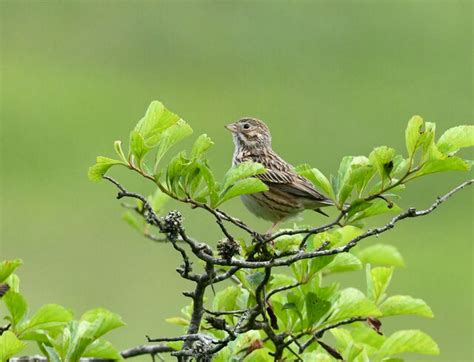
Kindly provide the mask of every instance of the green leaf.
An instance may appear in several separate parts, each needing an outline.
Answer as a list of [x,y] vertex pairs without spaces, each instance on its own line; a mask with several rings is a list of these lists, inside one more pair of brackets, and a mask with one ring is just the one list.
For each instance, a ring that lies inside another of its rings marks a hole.
[[122,148],[122,142],[119,140],[118,140],[114,142],[114,148],[116,153],[119,157],[123,163],[127,164],[128,162],[126,157]]
[[305,295],[305,300],[306,318],[305,320],[307,329],[311,327],[330,311],[331,305],[328,301],[320,299],[315,293],[310,292]]
[[165,319],[166,322],[170,324],[182,326],[188,326],[190,322],[190,321],[182,317],[171,317],[173,318],[169,318]]
[[203,178],[206,184],[206,187],[205,194],[209,195],[209,196],[212,208],[213,206],[214,208],[218,201],[217,185],[213,174],[209,167],[205,163],[201,161],[197,161]]
[[151,149],[151,147],[147,146],[145,140],[141,134],[137,131],[132,131],[130,135],[130,150],[133,155],[135,158],[135,165],[141,168],[142,166],[142,162],[145,156]]
[[334,198],[334,192],[330,183],[326,176],[322,172],[316,168],[312,168],[308,164],[304,164],[296,167],[296,171],[302,176],[306,178],[310,181],[319,189],[325,192],[329,196]]
[[248,291],[237,286],[231,286],[215,294],[213,301],[213,309],[221,311],[230,311],[240,309],[246,307],[248,296]]
[[432,355],[438,355],[440,352],[437,345],[430,336],[418,330],[403,330],[405,331],[400,331],[393,334],[384,342],[379,352],[379,357],[391,356],[396,354],[408,352]]
[[367,296],[377,304],[386,296],[384,294],[390,283],[393,272],[393,268],[379,267],[371,269],[370,265],[368,264],[366,269],[367,277]]
[[433,313],[430,307],[421,299],[416,299],[410,296],[396,295],[398,296],[392,296],[386,299],[379,307],[384,316],[405,315],[416,315],[428,318],[433,318]]
[[447,155],[451,155],[457,152],[461,148],[474,146],[474,125],[463,125],[448,129],[439,139],[437,143],[438,148],[443,154]]
[[22,265],[22,260],[20,259],[15,259],[13,260],[7,260],[0,263],[0,283],[3,283],[18,267]]
[[0,337],[0,361],[7,361],[7,360],[23,350],[26,346],[26,344],[19,340],[15,334],[10,331],[5,331]]
[[366,264],[378,265],[389,266],[404,267],[405,265],[403,258],[399,252],[395,247],[391,245],[380,244],[376,244],[356,252],[356,254],[361,261]]
[[82,356],[82,357],[106,359],[111,360],[122,360],[121,354],[110,342],[102,340],[96,340],[86,348]]
[[395,149],[384,146],[375,148],[370,154],[369,157],[370,161],[375,167],[378,173],[382,179],[382,185],[385,179],[390,179],[390,175],[393,169],[394,165]]
[[248,274],[245,277],[249,284],[249,285],[252,289],[256,289],[261,283],[264,279],[265,277],[265,273],[260,271],[259,271]]
[[350,215],[349,221],[352,222],[365,219],[367,218],[386,213],[394,213],[399,212],[402,210],[399,206],[392,202],[390,205],[384,200],[380,199],[377,199],[369,203],[369,205],[361,203],[358,209],[354,208],[354,209],[350,211]]
[[71,321],[63,331],[62,342],[62,346],[55,346],[56,350],[60,349],[60,354],[63,360],[74,362],[77,362],[89,345],[96,339],[94,336],[99,326],[97,323],[90,323],[86,321]]
[[348,288],[341,291],[340,295],[336,302],[333,305],[333,313],[326,323],[329,324],[348,318],[359,316],[363,317],[365,316],[380,317],[381,313],[374,303],[374,302],[369,299],[359,290],[352,288]]
[[[19,337],[26,340],[30,339],[35,340],[39,338],[35,333],[40,330],[45,331],[49,331],[63,326],[73,318],[71,311],[59,305],[53,304],[48,304],[41,307],[29,321],[22,325],[18,332]],[[40,339],[44,339],[42,335]]]
[[95,338],[99,338],[110,331],[125,325],[120,316],[105,309],[101,308],[99,308],[88,311],[82,315],[81,320],[96,324],[98,327],[94,335]]
[[130,211],[126,211],[122,216],[122,219],[139,232],[143,234],[144,225],[143,220],[138,218],[135,213]]
[[423,132],[422,130],[424,122],[420,116],[413,116],[409,121],[405,133],[405,138],[407,151],[409,156],[411,157],[419,146],[419,141],[421,136]]
[[101,180],[106,173],[112,166],[117,165],[123,165],[125,164],[121,161],[101,156],[96,157],[96,164],[90,167],[88,171],[88,178],[92,181],[97,181]]
[[430,160],[426,162],[422,165],[421,169],[414,174],[413,178],[428,174],[439,172],[452,171],[454,170],[465,171],[469,170],[471,166],[469,162],[455,156],[442,159],[436,159]]
[[261,180],[254,178],[247,178],[249,179],[244,179],[237,182],[226,191],[221,196],[217,205],[219,205],[232,198],[246,194],[251,194],[261,192],[268,191],[268,187]]
[[159,163],[164,155],[170,150],[172,146],[189,136],[193,133],[192,129],[184,120],[180,119],[177,123],[172,126],[164,131],[161,136],[158,144],[155,163],[155,173]]
[[2,298],[10,314],[8,318],[15,329],[23,321],[27,314],[28,310],[28,306],[26,301],[22,295],[10,289]]
[[206,134],[201,134],[195,142],[192,148],[191,154],[191,158],[195,159],[200,158],[201,158],[206,151],[215,144],[214,143]]
[[167,202],[170,198],[170,196],[169,196],[163,192],[162,192],[158,187],[153,194],[149,199],[150,204],[155,212],[156,213],[158,214],[160,212],[162,208]]
[[[305,278],[305,276],[309,277],[310,278],[315,275],[319,271],[324,269],[334,261],[336,257],[336,255],[324,255],[326,256],[321,256],[313,258],[308,261],[307,262],[309,266],[309,269],[307,273],[303,273],[302,277]],[[301,261],[301,266],[305,266],[306,265],[305,261]]]
[[157,145],[163,132],[170,127],[177,123],[180,117],[166,109],[162,103],[158,101],[153,101],[149,106],[144,117],[140,120],[134,130],[136,132],[140,134],[148,147],[152,148]]
[[324,269],[324,273],[330,273],[345,272],[358,270],[362,269],[362,264],[360,260],[354,255],[350,253],[340,253],[342,254],[337,254],[333,261],[327,265]]
[[228,170],[225,176],[223,181],[222,188],[223,192],[235,183],[240,180],[248,178],[256,175],[265,173],[266,171],[265,167],[258,163],[250,161],[246,161],[235,166]]

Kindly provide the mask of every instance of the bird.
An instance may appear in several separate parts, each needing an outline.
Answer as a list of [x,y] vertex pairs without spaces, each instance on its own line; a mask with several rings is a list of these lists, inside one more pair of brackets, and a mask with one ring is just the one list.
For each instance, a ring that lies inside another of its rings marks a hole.
[[232,134],[235,147],[232,163],[234,166],[247,161],[259,162],[267,169],[264,173],[254,176],[262,181],[268,187],[267,191],[250,194],[242,195],[241,200],[248,210],[259,218],[272,222],[272,227],[266,232],[270,236],[281,223],[296,216],[305,210],[313,210],[327,216],[320,208],[328,206],[334,206],[334,202],[329,198],[318,191],[310,181],[296,172],[293,166],[278,155],[272,148],[272,140],[269,128],[264,122],[256,118],[246,117],[225,126]]

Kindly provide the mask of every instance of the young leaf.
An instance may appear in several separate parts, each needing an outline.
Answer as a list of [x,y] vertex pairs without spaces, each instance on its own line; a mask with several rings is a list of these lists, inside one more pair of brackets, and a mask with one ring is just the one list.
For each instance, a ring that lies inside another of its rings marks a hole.
[[416,315],[428,318],[433,318],[433,313],[430,307],[421,299],[416,299],[410,296],[396,295],[398,296],[392,296],[386,299],[379,307],[384,316],[405,315],[409,314],[412,315]]
[[391,245],[380,244],[376,244],[356,252],[356,254],[361,261],[366,264],[378,265],[387,266],[404,267],[405,265],[403,258],[399,252],[395,247]]
[[[362,269],[362,264],[360,260],[354,255],[350,253],[344,253],[340,254],[337,254],[333,261],[326,266],[323,271],[325,273],[330,273],[345,272],[358,270]],[[318,257],[314,259],[319,259]]]
[[191,158],[194,159],[201,158],[206,151],[211,147],[215,144],[214,143],[206,134],[201,134],[195,142],[192,148],[191,154]]
[[375,148],[370,154],[369,157],[370,161],[375,167],[378,173],[382,179],[382,184],[386,179],[390,179],[390,175],[394,167],[394,163],[395,149],[384,146]]
[[251,194],[261,192],[268,191],[268,187],[260,180],[255,178],[247,178],[249,179],[244,179],[237,182],[226,191],[222,194],[217,205],[219,205],[228,200],[232,198],[246,194]]
[[26,346],[26,344],[19,340],[15,334],[10,331],[5,331],[0,337],[0,361],[7,361],[16,354],[22,351]]
[[126,157],[123,151],[122,146],[122,142],[119,140],[118,140],[114,142],[114,148],[116,153],[119,157],[123,163],[127,164],[128,162]]
[[88,358],[95,358],[100,359],[111,360],[115,361],[118,360],[122,360],[122,358],[119,351],[113,347],[113,346],[110,342],[102,340],[96,340],[91,344],[87,347],[81,357]]
[[171,317],[173,318],[169,318],[165,319],[166,322],[170,324],[181,326],[188,326],[190,322],[190,321],[182,317]]
[[22,325],[17,331],[19,336],[20,337],[25,340],[31,339],[35,340],[38,336],[34,334],[39,330],[46,331],[53,330],[64,325],[72,319],[72,314],[70,311],[59,305],[53,304],[49,304],[41,307],[30,320]]
[[368,297],[372,300],[377,304],[384,298],[384,294],[390,283],[393,272],[393,268],[379,267],[371,269],[369,264],[367,267],[367,277]]
[[98,327],[94,334],[94,338],[98,338],[114,329],[118,328],[125,325],[123,321],[120,316],[105,309],[101,308],[99,308],[88,311],[82,315],[81,320],[86,321],[92,323],[97,323]]
[[409,156],[411,157],[419,146],[419,140],[423,132],[422,130],[424,121],[420,116],[413,116],[409,121],[405,133],[406,146]]
[[141,233],[143,232],[144,224],[142,219],[139,219],[135,213],[130,211],[126,211],[122,216],[122,219],[139,232]]
[[437,143],[438,148],[443,154],[447,155],[451,155],[457,152],[461,148],[474,146],[474,125],[462,125],[464,126],[459,126],[448,129],[439,139]]
[[28,306],[26,301],[22,295],[10,289],[2,298],[10,314],[11,315],[6,318],[9,319],[14,329],[23,321],[27,314],[28,310]]
[[387,339],[382,346],[379,352],[379,357],[391,356],[396,354],[408,352],[418,353],[432,355],[438,355],[440,352],[437,345],[429,335],[417,330],[403,330],[395,333],[388,338]]
[[359,290],[352,288],[349,288],[342,290],[339,297],[333,306],[333,313],[326,323],[333,323],[348,318],[356,316],[368,316],[377,317],[381,316],[381,313],[374,303],[374,302],[370,300]]
[[265,173],[266,170],[264,166],[258,163],[250,161],[246,161],[235,166],[228,170],[225,176],[223,182],[222,187],[223,193],[228,188],[238,181],[244,179],[260,174]]
[[155,173],[159,163],[164,155],[168,152],[171,147],[185,138],[189,136],[193,133],[192,129],[184,120],[180,119],[177,123],[172,126],[164,131],[161,136],[158,144],[155,163]]
[[308,164],[304,164],[296,167],[296,171],[302,176],[306,178],[312,182],[317,188],[323,191],[327,195],[334,198],[334,192],[331,185],[329,181],[326,177],[321,171],[316,168],[312,168]]
[[142,168],[142,162],[145,156],[151,149],[151,147],[147,146],[142,134],[137,131],[132,131],[130,134],[130,152],[134,157],[136,166]]
[[414,174],[413,178],[428,174],[439,172],[452,171],[454,170],[465,171],[469,170],[471,166],[469,162],[455,156],[442,159],[436,159],[430,160],[426,162],[422,165],[421,169]]
[[351,210],[350,215],[349,221],[352,222],[365,219],[367,218],[386,213],[394,213],[399,212],[402,210],[399,206],[392,202],[389,205],[385,200],[377,199],[373,201],[368,205],[364,204],[363,203],[363,207],[360,207],[359,210]]
[[12,260],[7,260],[0,263],[0,283],[3,283],[16,269],[17,268],[22,265],[22,260],[20,259],[16,259]]
[[305,300],[306,318],[305,320],[307,328],[310,328],[324,316],[328,313],[331,307],[330,302],[321,299],[314,293],[310,292],[305,295]]
[[157,188],[153,194],[149,199],[150,204],[155,212],[155,213],[159,213],[160,212],[162,208],[170,198],[170,196],[169,196],[163,192],[158,188]]
[[134,130],[136,132],[140,134],[148,147],[152,148],[157,145],[163,132],[170,127],[177,123],[180,117],[166,109],[162,103],[158,101],[153,101],[149,106],[144,117],[140,120]]
[[106,173],[112,166],[117,165],[126,165],[121,161],[101,156],[98,156],[96,160],[96,164],[90,167],[88,171],[88,176],[91,181],[97,181],[101,180]]

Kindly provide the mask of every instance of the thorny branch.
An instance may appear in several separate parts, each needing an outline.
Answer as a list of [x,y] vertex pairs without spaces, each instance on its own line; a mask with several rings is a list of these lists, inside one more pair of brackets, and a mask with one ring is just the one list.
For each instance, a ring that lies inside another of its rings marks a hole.
[[[271,306],[270,298],[278,293],[299,287],[300,283],[279,287],[266,292],[273,267],[289,266],[301,260],[348,252],[362,240],[391,230],[400,220],[428,215],[454,194],[473,183],[474,179],[467,180],[436,200],[429,208],[422,210],[411,208],[397,215],[384,225],[367,231],[339,247],[329,248],[330,242],[326,241],[314,251],[305,252],[305,242],[309,237],[332,229],[338,226],[345,215],[344,210],[331,222],[319,227],[281,231],[269,237],[258,234],[243,222],[222,211],[188,198],[178,200],[207,211],[214,217],[221,231],[228,240],[235,240],[225,225],[225,221],[247,232],[255,243],[254,249],[248,253],[246,257],[237,257],[225,258],[216,256],[211,247],[188,236],[182,224],[182,216],[177,212],[171,212],[164,218],[159,217],[144,196],[126,190],[120,183],[108,176],[103,176],[119,189],[117,198],[133,198],[142,202],[142,208],[140,213],[147,223],[157,228],[166,237],[162,239],[148,232],[145,236],[155,241],[168,241],[181,255],[184,264],[177,269],[180,276],[195,283],[194,291],[182,293],[193,300],[193,307],[191,320],[186,334],[178,337],[148,339],[148,342],[157,342],[180,341],[185,342],[179,351],[164,344],[139,346],[122,352],[124,359],[147,354],[153,356],[162,353],[170,353],[180,361],[186,362],[191,358],[201,361],[209,360],[215,353],[224,348],[240,334],[253,330],[263,330],[276,347],[273,356],[276,362],[282,358],[284,350],[288,349],[297,359],[302,360],[291,347],[292,343],[298,346],[298,352],[302,353],[313,343],[322,338],[325,332],[343,325],[366,320],[371,316],[355,317],[328,325],[319,330],[292,335],[286,332],[276,333],[276,321]],[[255,290],[256,305],[248,309],[231,311],[210,311],[204,307],[204,295],[208,287],[234,277],[235,273],[244,268],[249,269],[264,268],[264,277]],[[266,245],[280,237],[298,234],[304,235],[299,250],[293,252],[277,255],[267,250]],[[204,314],[209,315],[206,319],[214,328],[225,332],[227,336],[221,339],[214,338],[200,331]],[[205,263],[204,271],[200,274],[192,274],[192,264],[184,245],[188,246],[193,255]],[[228,315],[239,316],[236,324],[232,326],[219,317]],[[230,267],[225,272],[216,273],[215,266]],[[264,255],[255,260],[256,251],[265,250]]]

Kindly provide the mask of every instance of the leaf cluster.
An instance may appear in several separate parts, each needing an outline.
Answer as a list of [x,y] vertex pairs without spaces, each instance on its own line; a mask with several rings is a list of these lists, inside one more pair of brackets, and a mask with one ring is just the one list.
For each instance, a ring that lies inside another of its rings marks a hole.
[[72,312],[60,305],[54,304],[48,304],[44,305],[31,315],[26,301],[19,289],[20,279],[14,272],[23,262],[19,259],[14,260],[7,260],[0,263],[0,283],[4,292],[0,297],[0,301],[5,305],[8,312],[4,319],[9,323],[0,336],[0,361],[5,361],[22,351],[26,346],[28,342],[36,343],[39,349],[50,361],[59,362],[63,361],[76,362],[82,357],[90,357],[117,360],[121,359],[120,353],[107,341],[101,337],[124,324],[119,316],[105,309],[100,308],[91,310],[83,314],[80,320],[74,320]]

